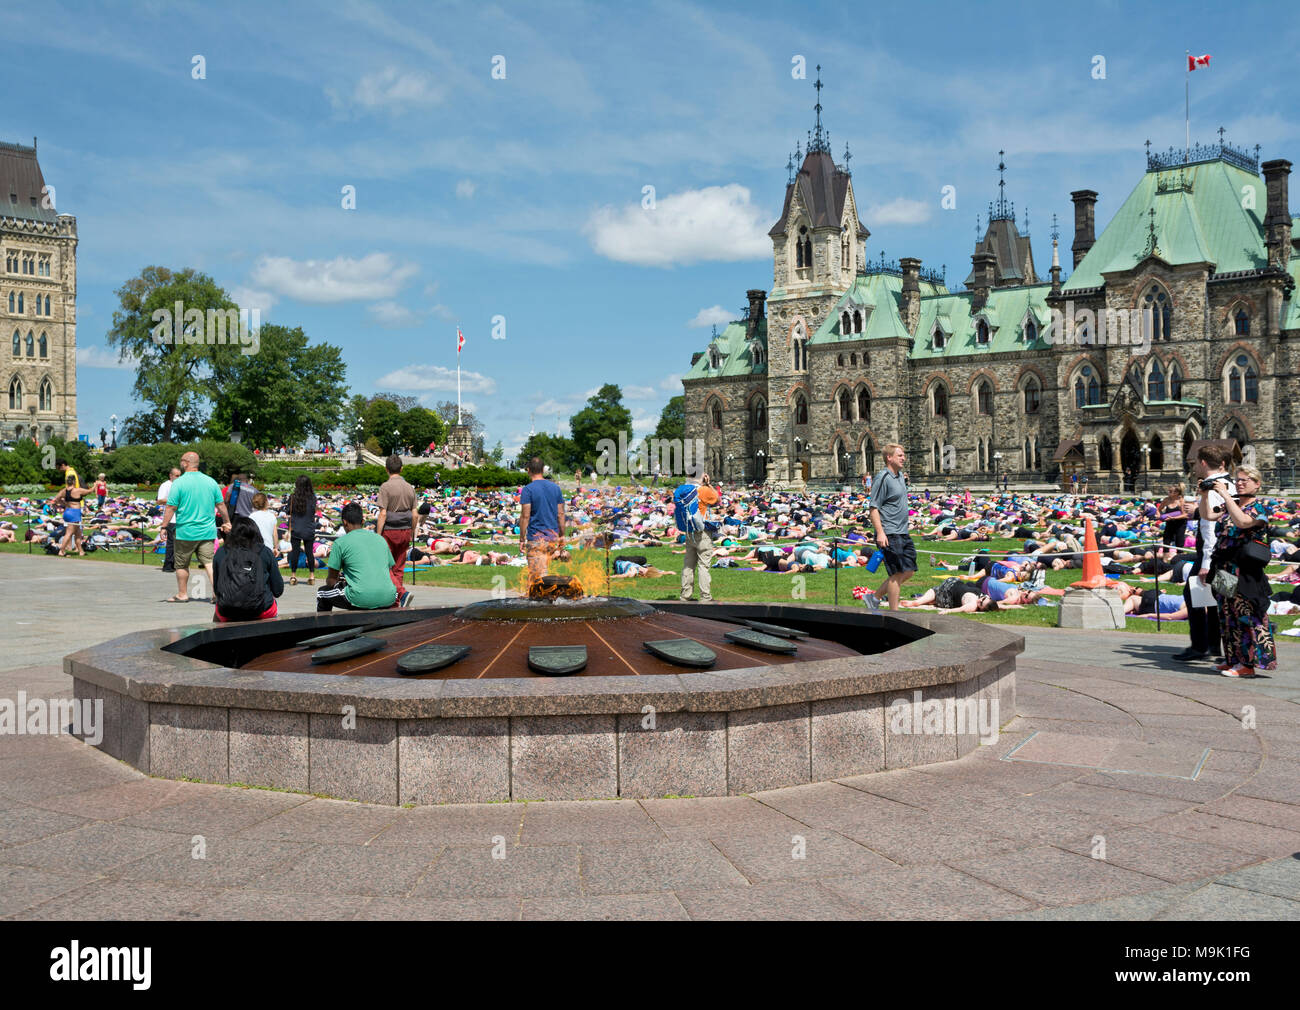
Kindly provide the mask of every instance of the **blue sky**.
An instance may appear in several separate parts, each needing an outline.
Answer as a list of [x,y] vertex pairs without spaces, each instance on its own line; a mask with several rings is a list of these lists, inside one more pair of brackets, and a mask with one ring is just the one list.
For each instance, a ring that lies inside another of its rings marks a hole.
[[[342,346],[354,392],[395,391],[432,401],[455,397],[455,324],[466,332],[464,400],[510,450],[535,427],[555,432],[603,381],[622,385],[639,434],[649,431],[715,319],[737,316],[749,287],[772,287],[769,229],[781,209],[788,155],[813,125],[813,65],[822,64],[824,120],[838,160],[847,140],[869,258],[917,255],[958,283],[968,272],[977,219],[996,196],[998,149],[1007,150],[1007,198],[1029,211],[1036,265],[1047,273],[1051,214],[1059,215],[1068,274],[1072,189],[1098,189],[1100,229],[1144,172],[1143,140],[1161,149],[1183,143],[1184,50],[1213,54],[1210,68],[1192,74],[1192,139],[1212,140],[1221,124],[1229,141],[1300,162],[1290,77],[1271,72],[1300,42],[1297,18],[1277,5],[987,4],[612,4],[234,3],[44,3],[6,11],[9,69],[0,139],[39,144],[39,159],[60,211],[79,218],[79,426],[88,433],[132,412],[131,375],[104,347],[119,285],[149,264],[202,269],[268,322],[302,325],[311,338]],[[956,187],[956,209],[940,209],[942,187]],[[343,186],[356,187],[356,210],[341,208]],[[642,210],[643,186],[655,187],[656,211]],[[505,340],[491,339],[493,316],[505,317]],[[808,79],[792,78],[793,57],[806,59]],[[193,79],[193,56],[204,57],[206,79]],[[505,79],[493,79],[495,56],[504,57]],[[1095,56],[1105,57],[1105,79],[1094,77]]]

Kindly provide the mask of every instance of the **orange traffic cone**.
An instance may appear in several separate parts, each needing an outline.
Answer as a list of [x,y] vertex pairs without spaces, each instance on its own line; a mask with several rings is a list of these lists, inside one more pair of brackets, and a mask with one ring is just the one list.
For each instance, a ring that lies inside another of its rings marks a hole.
[[1085,547],[1082,579],[1071,584],[1071,588],[1100,588],[1106,586],[1108,582],[1103,572],[1091,518],[1085,519]]

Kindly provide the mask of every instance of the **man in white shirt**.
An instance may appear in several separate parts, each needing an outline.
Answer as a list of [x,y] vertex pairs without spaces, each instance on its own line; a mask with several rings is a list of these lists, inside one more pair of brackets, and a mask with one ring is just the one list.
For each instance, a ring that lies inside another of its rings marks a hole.
[[1235,494],[1235,486],[1228,478],[1223,450],[1214,445],[1206,445],[1199,450],[1193,472],[1197,482],[1196,490],[1200,499],[1197,507],[1196,546],[1197,559],[1184,591],[1184,597],[1187,608],[1191,642],[1188,648],[1172,657],[1179,662],[1192,662],[1215,658],[1222,653],[1218,610],[1217,606],[1193,607],[1191,578],[1197,578],[1201,585],[1205,585],[1213,552],[1217,541],[1215,526],[1224,509],[1224,500],[1217,492],[1199,487],[1205,480],[1220,479],[1227,481],[1229,487]]
[[[161,571],[169,573],[174,572],[175,522],[166,525],[164,531],[166,538],[166,551],[163,565]],[[181,469],[174,467],[170,470],[168,479],[160,485],[157,495],[157,500],[165,513],[167,500],[174,480],[181,475]]]

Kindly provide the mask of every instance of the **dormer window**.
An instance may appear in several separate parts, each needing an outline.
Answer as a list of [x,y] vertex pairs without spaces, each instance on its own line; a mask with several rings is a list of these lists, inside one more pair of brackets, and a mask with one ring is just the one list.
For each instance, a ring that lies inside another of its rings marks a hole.
[[1025,343],[1034,343],[1038,338],[1038,328],[1034,322],[1031,320],[1026,323],[1024,330]]
[[708,351],[708,364],[710,370],[716,370],[720,368],[721,361],[719,353],[715,347],[710,347]]
[[981,319],[976,323],[976,340],[978,344],[984,345],[988,345],[990,336],[988,324],[985,320]]
[[935,350],[942,350],[946,342],[946,335],[940,327],[936,326],[932,333],[932,345]]

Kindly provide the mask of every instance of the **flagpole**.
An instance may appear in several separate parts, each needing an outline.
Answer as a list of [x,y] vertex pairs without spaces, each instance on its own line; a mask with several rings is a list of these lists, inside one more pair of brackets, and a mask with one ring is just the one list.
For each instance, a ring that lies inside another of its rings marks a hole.
[[1185,163],[1189,160],[1190,154],[1190,107],[1189,94],[1191,63],[1191,57],[1190,50],[1186,51],[1188,61],[1185,70]]
[[461,332],[458,322],[457,327],[457,341],[458,345],[457,356],[457,426],[461,425],[461,374],[460,363],[461,349],[460,345],[461,337]]

